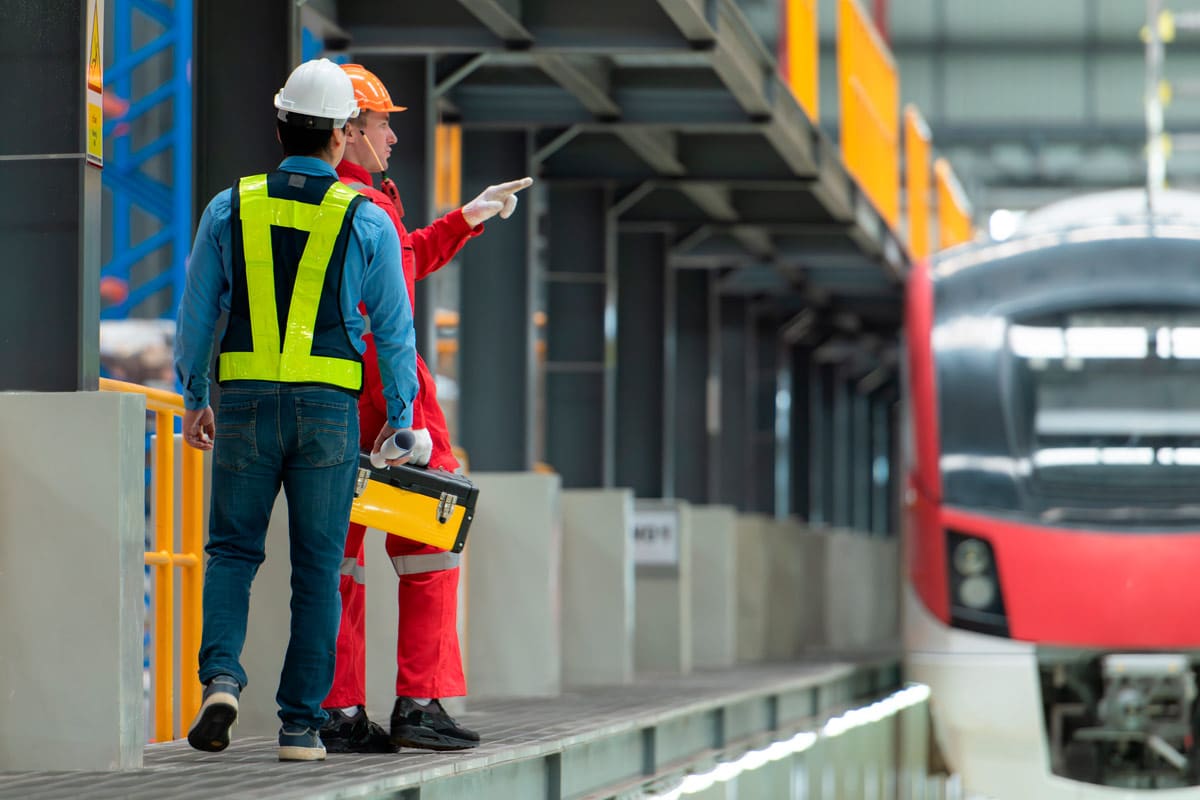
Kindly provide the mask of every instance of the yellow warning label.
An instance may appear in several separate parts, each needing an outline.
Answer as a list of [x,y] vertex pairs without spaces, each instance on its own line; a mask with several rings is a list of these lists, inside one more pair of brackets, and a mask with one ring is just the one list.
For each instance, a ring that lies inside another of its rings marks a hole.
[[101,168],[103,164],[103,44],[102,29],[104,14],[103,0],[91,0],[88,5],[88,28],[86,74],[86,156],[89,163]]
[[90,101],[87,105],[87,161],[101,167],[103,160],[103,139],[102,132],[103,120],[102,107]]
[[87,76],[87,82],[88,88],[98,92],[103,92],[103,68],[100,29],[100,19],[102,11],[99,5],[99,0],[93,0],[91,11],[91,30]]

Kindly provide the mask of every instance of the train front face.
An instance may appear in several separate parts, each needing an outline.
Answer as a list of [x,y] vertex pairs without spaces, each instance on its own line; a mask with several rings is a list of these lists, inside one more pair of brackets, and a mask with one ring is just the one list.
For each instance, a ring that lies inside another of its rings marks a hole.
[[919,330],[923,314],[910,308],[911,384],[916,460],[908,498],[908,559],[910,574],[906,629],[912,675],[932,685],[936,720],[945,754],[972,790],[998,797],[1115,797],[1146,789],[1161,797],[1200,783],[1200,705],[1197,701],[1200,661],[1200,239],[1154,236],[1135,226],[1071,232],[974,249],[939,261],[927,282],[926,336]]

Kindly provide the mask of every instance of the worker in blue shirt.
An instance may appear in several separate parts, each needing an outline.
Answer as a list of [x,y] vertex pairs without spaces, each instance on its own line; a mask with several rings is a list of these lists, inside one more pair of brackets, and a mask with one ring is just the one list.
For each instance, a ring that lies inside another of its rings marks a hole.
[[[322,760],[326,752],[318,733],[328,716],[320,706],[331,687],[340,614],[339,571],[354,492],[359,442],[357,396],[362,386],[363,319],[357,307],[365,305],[377,347],[388,417],[373,447],[411,426],[412,403],[418,389],[412,314],[402,272],[399,239],[387,215],[338,180],[335,168],[345,150],[347,121],[359,112],[350,78],[335,64],[321,58],[298,66],[275,98],[278,135],[285,157],[276,172],[244,178],[212,200],[199,223],[179,311],[175,364],[186,402],[182,436],[191,447],[213,451],[210,522],[203,599],[203,628],[198,677],[205,686],[202,705],[187,737],[193,748],[209,751],[225,750],[247,679],[240,657],[246,634],[251,581],[264,558],[264,542],[273,504],[282,484],[287,498],[292,569],[291,634],[279,682],[279,760]],[[209,405],[209,369],[216,323],[221,312],[229,314],[216,366],[221,388],[216,417]]]

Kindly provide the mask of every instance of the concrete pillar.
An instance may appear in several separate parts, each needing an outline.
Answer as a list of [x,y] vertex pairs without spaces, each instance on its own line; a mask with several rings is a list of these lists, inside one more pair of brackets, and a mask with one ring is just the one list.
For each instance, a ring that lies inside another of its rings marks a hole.
[[736,510],[727,506],[691,506],[692,576],[693,666],[699,669],[723,669],[732,667],[736,663],[737,589]]
[[[89,59],[88,0],[49,0],[37,4],[6,3],[0,28],[0,52],[4,53],[6,84],[5,99],[12,109],[21,109],[22,124],[5,126],[0,133],[0,185],[10,188],[0,199],[0,236],[9,268],[5,273],[5,290],[0,296],[0,390],[67,391],[96,388],[99,372],[98,354],[101,187],[100,170],[87,163],[89,104],[99,113],[99,92],[89,91],[87,78]],[[29,341],[30,332],[36,331],[36,346]],[[98,35],[103,40],[103,20]]]
[[[144,485],[145,400],[137,394],[87,393],[0,393],[0,475],[0,642],[0,770],[108,770],[141,768],[145,732],[143,697],[144,550],[145,546]],[[56,443],[70,442],[69,453]]]
[[[462,251],[459,384],[459,430],[474,471],[520,471],[530,469],[534,461],[533,411],[534,405],[534,327],[535,292],[533,244],[537,218],[537,192],[524,192],[514,218],[489,224],[486,234],[471,243]],[[483,186],[529,174],[531,137],[527,132],[466,130],[463,135],[463,182],[466,187]]]
[[638,501],[635,508],[636,620],[635,667],[640,672],[687,674],[691,672],[693,627],[692,610],[692,525],[690,505],[684,502]]
[[569,490],[562,493],[563,522],[562,565],[562,621],[563,683],[568,686],[619,685],[631,682],[634,674],[635,600],[633,512],[633,496],[630,489],[611,490]]
[[558,475],[473,472],[471,477],[480,489],[479,507],[468,542],[472,567],[468,576],[468,664],[471,696],[502,697],[554,696],[561,689],[561,583],[562,515]]

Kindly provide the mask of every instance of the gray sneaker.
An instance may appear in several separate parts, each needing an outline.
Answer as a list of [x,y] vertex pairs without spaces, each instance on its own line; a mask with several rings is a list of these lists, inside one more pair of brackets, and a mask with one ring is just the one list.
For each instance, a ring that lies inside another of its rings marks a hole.
[[202,697],[202,704],[197,715],[188,732],[187,739],[190,745],[196,749],[209,752],[220,752],[229,746],[231,728],[236,722],[239,708],[240,686],[236,679],[229,675],[221,674],[212,678],[205,686]]
[[296,725],[285,724],[281,727],[278,740],[279,744],[278,757],[280,761],[313,761],[326,760],[326,750],[317,730]]

